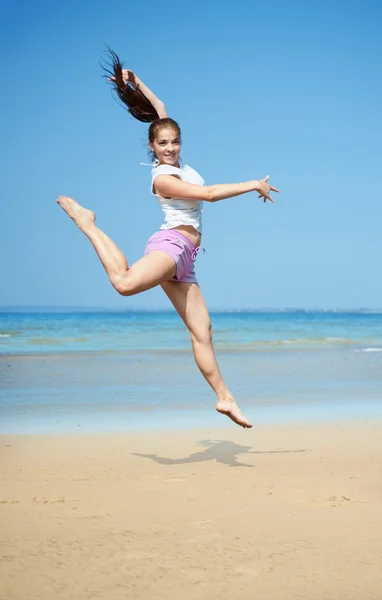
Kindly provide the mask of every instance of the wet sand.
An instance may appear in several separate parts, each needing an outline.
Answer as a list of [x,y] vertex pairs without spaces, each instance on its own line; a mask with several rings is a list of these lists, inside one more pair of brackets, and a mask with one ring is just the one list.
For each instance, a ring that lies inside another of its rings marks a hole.
[[0,440],[1,479],[0,484],[0,600],[136,599],[229,600],[380,600],[382,596],[382,421],[366,420],[299,425],[260,426],[246,432],[230,425],[224,430],[68,435],[2,436]]

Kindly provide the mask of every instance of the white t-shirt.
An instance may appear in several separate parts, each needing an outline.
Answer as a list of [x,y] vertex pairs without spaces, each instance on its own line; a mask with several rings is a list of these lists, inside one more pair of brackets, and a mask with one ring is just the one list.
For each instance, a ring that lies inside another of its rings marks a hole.
[[154,191],[154,182],[156,177],[160,175],[176,175],[184,182],[200,185],[204,185],[204,181],[200,175],[193,169],[187,165],[179,168],[168,165],[157,165],[152,170],[152,184],[151,191],[156,196],[165,215],[165,221],[159,229],[171,229],[180,225],[192,225],[197,231],[202,232],[202,219],[203,201],[195,200],[188,200],[176,198],[163,198]]

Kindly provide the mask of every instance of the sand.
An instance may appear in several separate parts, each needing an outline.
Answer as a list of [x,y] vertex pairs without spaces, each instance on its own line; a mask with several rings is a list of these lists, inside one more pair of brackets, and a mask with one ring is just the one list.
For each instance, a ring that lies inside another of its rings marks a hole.
[[43,436],[1,436],[0,535],[0,600],[90,599],[273,600],[382,600],[382,423],[377,421],[354,422],[264,426],[245,431],[230,425],[224,430]]

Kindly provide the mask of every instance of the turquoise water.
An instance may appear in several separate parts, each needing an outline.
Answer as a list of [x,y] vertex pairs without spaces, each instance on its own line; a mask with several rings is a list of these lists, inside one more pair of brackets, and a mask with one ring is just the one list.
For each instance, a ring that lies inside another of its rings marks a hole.
[[[0,432],[18,432],[133,429],[159,427],[226,426],[214,409],[214,394],[199,373],[192,357],[188,333],[175,313],[118,313],[106,312],[68,313],[0,313]],[[382,368],[382,314],[313,312],[298,311],[285,313],[212,313],[215,347],[221,369],[229,386],[251,419],[257,422],[274,422],[287,419],[324,418],[332,416],[373,416],[381,414]]]
[[[189,340],[184,327],[175,313],[117,313],[101,312],[97,313],[0,313],[0,355],[23,354],[102,352],[132,352],[189,349]],[[213,313],[214,342],[217,348],[223,350],[259,350],[271,347],[297,347],[312,348],[348,345],[362,349],[382,349],[382,314],[356,313],[341,313],[296,312],[292,313]]]

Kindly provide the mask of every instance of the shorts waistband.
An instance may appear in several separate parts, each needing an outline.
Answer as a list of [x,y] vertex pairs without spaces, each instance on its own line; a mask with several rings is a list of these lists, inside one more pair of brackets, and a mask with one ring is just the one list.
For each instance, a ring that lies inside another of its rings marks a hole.
[[166,230],[168,231],[172,231],[176,237],[180,237],[192,251],[192,253],[191,257],[194,262],[198,254],[202,249],[204,254],[205,253],[205,249],[200,245],[199,246],[195,246],[189,239],[177,230]]
[[201,245],[197,246],[196,246],[185,236],[180,232],[178,230],[170,229],[161,229],[160,232],[166,232],[166,235],[170,235],[168,236],[175,238],[173,239],[180,238],[187,245],[189,249],[192,253],[192,259],[193,261],[197,258],[196,257],[202,249],[204,254],[207,251]]
[[172,229],[169,229],[165,230],[160,230],[162,231],[166,231],[166,233],[170,233],[171,234],[175,237],[180,237],[189,247],[192,251],[201,246],[196,246],[185,236],[180,231]]

